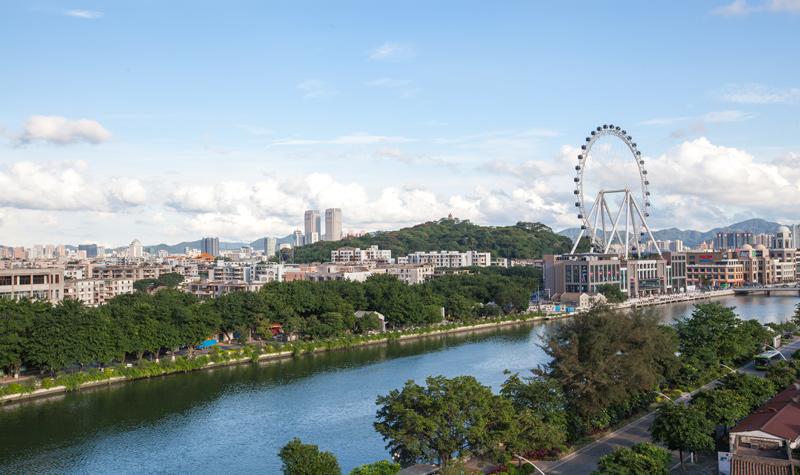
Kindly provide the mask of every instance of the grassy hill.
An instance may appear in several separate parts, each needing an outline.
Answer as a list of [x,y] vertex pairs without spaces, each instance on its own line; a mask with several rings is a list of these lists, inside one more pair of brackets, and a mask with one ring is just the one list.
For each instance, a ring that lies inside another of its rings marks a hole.
[[571,246],[570,239],[555,233],[548,227],[539,223],[520,222],[512,226],[480,226],[465,220],[443,219],[393,231],[372,233],[356,238],[333,242],[320,242],[294,249],[294,262],[322,262],[330,260],[330,250],[347,246],[364,248],[376,244],[382,249],[390,249],[394,257],[417,251],[450,250],[457,251],[478,250],[491,252],[493,257],[522,258],[539,258],[543,254],[568,252]]

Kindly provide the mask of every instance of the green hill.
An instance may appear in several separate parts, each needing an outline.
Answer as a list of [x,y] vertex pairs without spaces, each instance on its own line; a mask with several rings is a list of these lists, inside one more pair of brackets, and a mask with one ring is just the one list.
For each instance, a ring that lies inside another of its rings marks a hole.
[[548,227],[540,223],[520,222],[512,226],[480,226],[465,220],[451,219],[442,219],[394,231],[376,232],[356,238],[333,242],[319,242],[312,245],[299,247],[294,250],[294,262],[300,263],[329,261],[331,249],[348,246],[364,248],[372,245],[391,250],[393,257],[402,256],[412,252],[440,250],[463,251],[474,250],[491,252],[493,257],[522,258],[540,258],[542,254],[569,252],[571,245],[570,239],[555,233]]

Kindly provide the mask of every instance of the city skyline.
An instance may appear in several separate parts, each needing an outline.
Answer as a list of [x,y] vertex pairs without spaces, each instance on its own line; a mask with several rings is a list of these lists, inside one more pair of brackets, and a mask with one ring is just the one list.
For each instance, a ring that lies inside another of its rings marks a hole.
[[[192,4],[199,16],[184,18],[184,7],[160,4],[156,15],[145,8],[98,2],[82,7],[57,3],[10,2],[0,22],[0,49],[10,59],[3,68],[3,109],[0,113],[0,220],[4,245],[52,242],[124,245],[138,236],[153,242],[177,242],[193,236],[217,236],[226,241],[249,241],[266,236],[285,236],[301,228],[305,209],[345,208],[345,228],[386,231],[452,214],[487,226],[538,220],[558,230],[579,225],[571,206],[572,166],[583,137],[597,122],[623,124],[637,139],[653,176],[652,228],[708,229],[755,216],[787,224],[800,222],[800,91],[797,58],[800,46],[793,38],[800,18],[798,2],[708,2],[644,6],[631,1],[587,14],[585,5],[508,3],[501,10],[476,3],[418,4],[418,8],[378,6],[357,2],[335,5],[247,5],[221,11],[206,3]],[[287,42],[290,27],[303,32],[303,39]],[[38,41],[13,41],[24,34]],[[606,48],[592,39],[602,34]]]

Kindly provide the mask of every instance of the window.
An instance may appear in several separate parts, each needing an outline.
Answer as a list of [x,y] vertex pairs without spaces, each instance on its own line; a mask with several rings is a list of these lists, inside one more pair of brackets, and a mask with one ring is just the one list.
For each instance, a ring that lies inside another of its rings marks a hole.
[[22,275],[18,276],[18,281],[19,285],[29,285],[31,282],[31,276],[29,275]]
[[0,286],[7,286],[12,285],[12,277],[10,276],[0,276]]
[[32,280],[33,284],[44,284],[45,282],[45,276],[43,275],[34,275],[33,277],[32,275]]

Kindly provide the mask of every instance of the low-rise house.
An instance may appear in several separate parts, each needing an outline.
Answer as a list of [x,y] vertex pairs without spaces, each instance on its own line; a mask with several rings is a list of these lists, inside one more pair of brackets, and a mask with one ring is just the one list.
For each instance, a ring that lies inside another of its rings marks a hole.
[[793,450],[800,448],[800,384],[795,383],[768,401],[730,430],[730,467],[720,467],[720,473],[732,475],[748,475],[753,474],[766,475],[793,474],[792,467],[800,468],[800,461],[793,459]]

